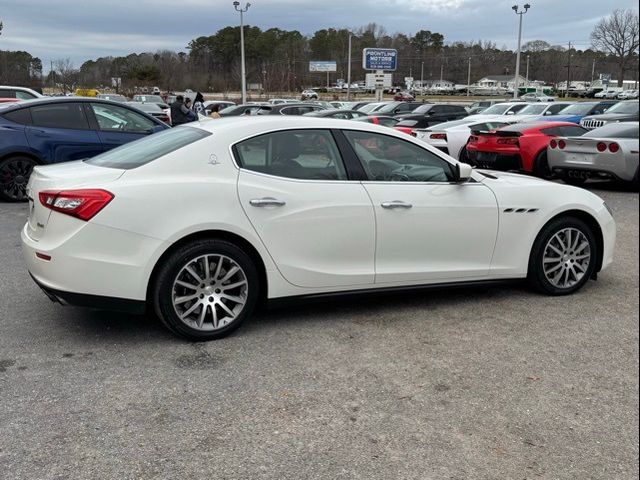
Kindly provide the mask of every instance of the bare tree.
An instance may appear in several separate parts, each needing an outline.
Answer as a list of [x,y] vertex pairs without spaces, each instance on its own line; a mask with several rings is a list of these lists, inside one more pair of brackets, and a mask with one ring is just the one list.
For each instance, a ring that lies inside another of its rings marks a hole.
[[79,69],[76,69],[70,59],[66,58],[67,59],[58,59],[53,62],[53,68],[56,73],[56,81],[63,94],[74,90],[78,84],[80,73]]
[[629,9],[616,9],[610,16],[601,20],[595,27],[591,35],[591,41],[594,48],[605,52],[615,57],[618,65],[618,87],[622,86],[625,72],[629,64],[639,47],[639,17],[636,11]]

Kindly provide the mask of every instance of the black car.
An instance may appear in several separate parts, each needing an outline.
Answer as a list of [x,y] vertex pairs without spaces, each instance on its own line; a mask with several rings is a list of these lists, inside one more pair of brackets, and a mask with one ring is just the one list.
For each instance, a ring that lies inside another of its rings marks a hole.
[[580,122],[581,126],[588,129],[593,129],[601,127],[609,123],[620,122],[639,121],[639,116],[640,104],[638,100],[630,100],[628,101],[622,101],[610,107],[605,113],[594,115],[585,116]]
[[468,115],[466,109],[459,105],[433,104],[424,104],[414,110],[408,114],[398,115],[394,116],[400,120],[398,127],[404,126],[414,128],[427,128],[433,125],[440,123],[462,119]]
[[308,116],[326,118],[347,119],[347,120],[360,118],[367,117],[366,113],[354,110],[336,109],[331,109],[329,110],[321,110],[305,113],[304,116]]
[[378,109],[373,113],[388,116],[393,116],[411,113],[415,112],[416,109],[424,105],[424,102],[407,101],[395,101],[387,104]]

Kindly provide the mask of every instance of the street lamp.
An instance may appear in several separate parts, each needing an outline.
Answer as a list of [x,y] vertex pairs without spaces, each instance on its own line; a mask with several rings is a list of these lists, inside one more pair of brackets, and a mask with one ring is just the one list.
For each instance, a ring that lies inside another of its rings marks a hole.
[[245,7],[240,7],[240,1],[234,1],[233,5],[236,11],[240,13],[240,24],[241,54],[241,79],[242,99],[242,103],[245,104],[247,100],[246,83],[245,53],[244,40],[244,27],[243,16],[248,10],[251,5],[250,3],[246,3]]
[[516,70],[515,74],[514,95],[514,99],[518,97],[519,79],[520,65],[521,49],[522,27],[522,19],[523,15],[527,13],[528,9],[530,9],[530,5],[525,3],[523,11],[519,11],[519,6],[515,4],[512,8],[517,15],[519,15],[519,24],[518,45],[517,49]]

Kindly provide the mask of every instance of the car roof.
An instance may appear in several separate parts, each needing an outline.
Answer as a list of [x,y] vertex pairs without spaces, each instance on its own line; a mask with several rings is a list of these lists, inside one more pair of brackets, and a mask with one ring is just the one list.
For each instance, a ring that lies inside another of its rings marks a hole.
[[507,126],[500,128],[500,130],[505,131],[523,132],[539,130],[545,128],[550,128],[564,126],[571,126],[580,127],[575,123],[571,122],[555,121],[535,121],[533,122],[527,122],[511,124]]
[[[397,133],[387,127],[363,122],[356,122],[348,120],[308,116],[245,116],[225,117],[218,119],[205,119],[187,124],[186,126],[196,127],[212,133],[219,138],[223,138],[230,143],[234,143],[243,139],[274,131],[308,129],[333,129],[338,128],[348,130],[348,129],[372,132],[395,136],[406,140],[407,135],[401,132]],[[174,128],[184,128],[180,126]]]

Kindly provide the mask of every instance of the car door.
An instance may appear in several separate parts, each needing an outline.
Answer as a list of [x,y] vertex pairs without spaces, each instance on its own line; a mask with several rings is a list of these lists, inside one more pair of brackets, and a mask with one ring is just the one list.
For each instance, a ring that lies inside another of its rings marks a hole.
[[374,284],[375,226],[373,206],[362,184],[349,174],[331,130],[286,130],[262,135],[240,142],[233,147],[234,156],[239,166],[238,193],[241,204],[252,225],[269,252],[283,277],[292,284],[300,287],[319,288],[344,287]]
[[82,102],[54,102],[30,107],[31,124],[26,126],[25,133],[30,147],[39,152],[42,159],[45,163],[53,163],[76,160],[93,157],[103,151],[102,144],[96,132],[91,130],[85,114]]
[[455,182],[454,166],[439,155],[410,141],[378,133],[344,130],[348,143],[362,163],[368,179],[363,183],[374,205],[376,221],[376,254],[375,258],[376,284],[411,283],[434,283],[487,278],[498,231],[498,209],[495,197],[491,190],[480,182],[471,181],[460,184]]
[[121,145],[143,137],[158,130],[158,125],[146,117],[127,108],[106,103],[97,103],[92,102],[89,107],[87,112],[91,122],[96,130],[104,149],[108,150]]

